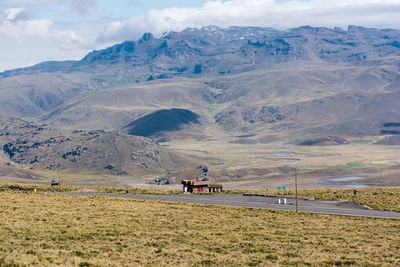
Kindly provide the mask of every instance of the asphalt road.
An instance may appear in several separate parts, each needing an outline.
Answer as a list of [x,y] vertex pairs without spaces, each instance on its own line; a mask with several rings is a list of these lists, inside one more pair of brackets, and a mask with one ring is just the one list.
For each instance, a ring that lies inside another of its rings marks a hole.
[[[287,199],[287,204],[285,205],[277,203],[277,197],[249,196],[230,194],[202,195],[187,194],[175,195],[156,195],[134,194],[91,193],[85,192],[63,192],[62,194],[89,196],[116,197],[143,200],[148,200],[180,202],[200,204],[205,204],[225,206],[262,209],[281,210],[288,211],[295,210],[295,199]],[[302,212],[313,213],[336,215],[353,216],[393,219],[400,219],[400,213],[375,210],[372,210],[360,205],[345,201],[325,200],[311,200],[299,199],[298,204],[298,210]]]

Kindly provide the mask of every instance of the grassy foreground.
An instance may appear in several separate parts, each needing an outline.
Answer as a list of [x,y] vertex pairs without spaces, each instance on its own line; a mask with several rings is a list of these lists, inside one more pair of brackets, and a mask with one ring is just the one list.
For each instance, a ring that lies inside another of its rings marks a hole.
[[4,190],[0,190],[0,265],[73,265],[77,266],[192,265],[234,266],[241,265],[257,266],[286,265],[310,266],[349,265],[400,265],[400,223],[395,220],[374,219],[319,215],[249,209],[148,201],[140,201],[110,198],[57,195],[40,193]]

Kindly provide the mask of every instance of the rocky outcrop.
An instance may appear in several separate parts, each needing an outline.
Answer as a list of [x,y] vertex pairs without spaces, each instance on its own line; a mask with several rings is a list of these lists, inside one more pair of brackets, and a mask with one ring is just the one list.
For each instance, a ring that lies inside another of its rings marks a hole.
[[[124,175],[141,172],[158,172],[168,169],[180,169],[183,158],[164,149],[151,139],[123,134],[118,132],[92,131],[61,131],[44,125],[13,118],[0,120],[0,146],[5,155],[14,163],[29,166],[33,169],[46,169],[50,170],[61,169],[67,169],[73,172],[109,173],[117,175]],[[180,160],[178,164],[175,159]]]

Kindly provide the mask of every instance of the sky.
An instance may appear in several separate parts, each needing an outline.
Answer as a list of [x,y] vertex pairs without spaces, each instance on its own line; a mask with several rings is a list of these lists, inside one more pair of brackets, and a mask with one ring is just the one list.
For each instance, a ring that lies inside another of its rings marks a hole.
[[270,27],[282,30],[305,25],[328,27],[340,27],[345,29],[350,25],[379,28],[393,28],[400,29],[400,0],[224,0],[87,0],[0,0],[0,71],[27,66],[50,60],[78,60],[94,49],[100,49],[127,40],[136,40],[146,32],[150,32],[157,36],[169,31],[179,31],[189,27],[198,28],[209,25],[224,27],[235,26],[257,26]]

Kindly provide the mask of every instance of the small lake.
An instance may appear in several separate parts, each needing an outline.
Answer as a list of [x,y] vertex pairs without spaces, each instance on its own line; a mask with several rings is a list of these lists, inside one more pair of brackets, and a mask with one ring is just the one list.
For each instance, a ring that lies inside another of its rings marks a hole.
[[342,182],[351,181],[363,179],[366,177],[358,177],[354,176],[350,176],[348,177],[340,177],[326,178],[327,181],[334,182]]
[[325,178],[324,180],[328,182],[326,183],[318,183],[315,185],[326,186],[332,186],[342,188],[364,188],[369,187],[368,185],[364,184],[335,184],[331,182],[344,182],[360,180],[365,178],[367,177],[350,176],[346,176],[348,177],[339,177]]
[[369,187],[368,185],[364,184],[347,184],[343,185],[338,185],[339,187],[344,188],[364,188]]

